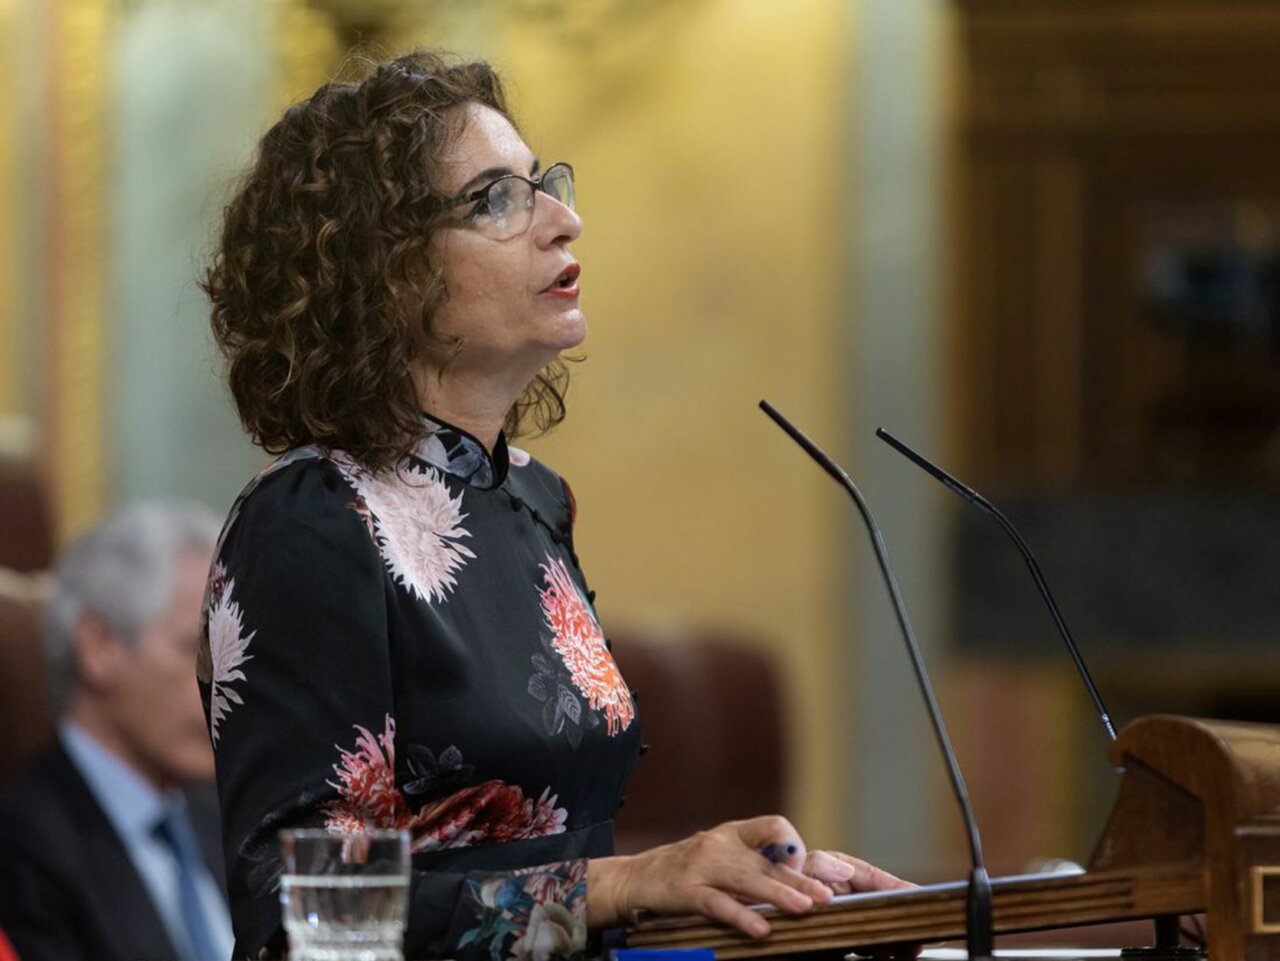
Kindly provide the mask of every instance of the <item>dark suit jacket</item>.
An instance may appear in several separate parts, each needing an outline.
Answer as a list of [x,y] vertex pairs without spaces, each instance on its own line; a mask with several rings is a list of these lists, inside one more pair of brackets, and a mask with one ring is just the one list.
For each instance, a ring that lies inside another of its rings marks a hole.
[[[67,754],[57,745],[37,758],[31,768],[0,795],[0,928],[9,937],[21,961],[138,961],[142,959],[174,959],[177,955],[158,912],[118,835]],[[215,878],[222,882],[221,852],[200,816],[208,811],[197,798],[190,811]]]

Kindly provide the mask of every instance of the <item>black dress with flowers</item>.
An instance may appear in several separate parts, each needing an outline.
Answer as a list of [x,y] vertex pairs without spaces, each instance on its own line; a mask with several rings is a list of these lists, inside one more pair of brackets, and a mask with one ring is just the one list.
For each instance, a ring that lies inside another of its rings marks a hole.
[[612,853],[612,821],[640,747],[635,705],[604,640],[572,546],[573,497],[559,476],[500,439],[492,456],[471,436],[432,421],[432,432],[398,471],[371,473],[340,452],[307,447],[287,454],[256,478],[233,507],[212,569],[205,607],[205,642],[199,672],[216,759],[238,958],[282,951],[276,831],[285,826],[325,826],[335,831],[390,827],[408,829],[414,858],[405,956],[501,959],[573,955],[585,948],[586,859]]

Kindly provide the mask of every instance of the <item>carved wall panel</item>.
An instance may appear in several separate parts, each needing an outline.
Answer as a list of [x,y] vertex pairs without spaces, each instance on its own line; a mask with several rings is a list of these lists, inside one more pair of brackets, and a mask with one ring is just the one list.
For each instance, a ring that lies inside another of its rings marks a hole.
[[1257,2],[1011,2],[972,0],[962,5],[964,93],[959,145],[958,300],[958,394],[964,444],[974,476],[1016,488],[1280,481],[1280,152],[1280,6]]

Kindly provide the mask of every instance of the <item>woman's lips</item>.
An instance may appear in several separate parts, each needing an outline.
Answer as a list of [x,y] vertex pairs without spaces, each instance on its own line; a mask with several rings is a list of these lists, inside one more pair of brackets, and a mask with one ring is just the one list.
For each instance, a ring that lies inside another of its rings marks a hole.
[[576,283],[564,288],[554,286],[543,292],[544,295],[563,299],[575,299],[579,297],[579,289]]
[[579,291],[577,279],[581,271],[580,265],[574,263],[565,268],[550,285],[540,292],[545,295],[566,299],[573,299],[579,297]]

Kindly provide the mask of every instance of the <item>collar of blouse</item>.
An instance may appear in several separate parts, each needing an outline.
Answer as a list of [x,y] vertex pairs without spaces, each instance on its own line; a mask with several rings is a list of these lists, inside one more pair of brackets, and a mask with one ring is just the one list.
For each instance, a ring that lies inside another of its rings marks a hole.
[[424,412],[423,417],[429,431],[413,452],[416,458],[477,488],[492,489],[501,485],[505,479],[510,465],[524,454],[514,448],[508,448],[504,433],[500,431],[492,456],[479,440],[469,433],[430,414]]

